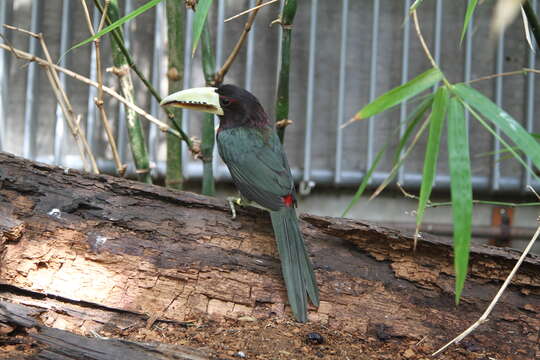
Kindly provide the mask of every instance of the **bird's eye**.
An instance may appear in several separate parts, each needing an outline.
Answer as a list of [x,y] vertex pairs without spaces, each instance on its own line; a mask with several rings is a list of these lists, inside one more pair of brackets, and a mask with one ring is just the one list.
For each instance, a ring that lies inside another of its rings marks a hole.
[[231,102],[230,100],[225,97],[221,97],[221,102],[222,106],[228,106]]

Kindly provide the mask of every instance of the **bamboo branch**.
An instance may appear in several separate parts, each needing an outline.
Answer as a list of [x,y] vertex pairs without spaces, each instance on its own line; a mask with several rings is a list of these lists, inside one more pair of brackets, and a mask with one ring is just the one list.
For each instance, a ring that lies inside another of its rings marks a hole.
[[[122,163],[117,148],[116,142],[104,107],[103,92],[103,75],[101,61],[101,53],[100,38],[94,39],[94,44],[96,52],[96,68],[98,87],[98,97],[93,99],[99,111],[101,120],[103,124],[112,153],[114,162],[118,173],[122,177],[125,173],[126,167]],[[89,31],[92,37],[96,34],[93,27],[86,2],[86,0],[81,0],[81,4],[84,10],[85,15]],[[103,27],[105,23],[105,16],[102,16],[97,31],[99,32]],[[105,12],[109,5],[110,0],[106,0],[105,5]]]
[[[166,0],[167,31],[168,35],[168,69],[167,73],[169,93],[181,90],[182,88],[184,76],[184,50],[185,18],[185,7],[179,5],[176,0]],[[175,137],[167,136],[167,162],[165,183],[167,187],[178,189],[182,189],[183,185],[182,160],[182,147]],[[181,128],[182,124],[182,110],[178,108],[171,108],[175,118],[169,118],[170,123],[174,122],[177,127]]]
[[[127,127],[129,138],[129,142],[135,166],[139,181],[151,184],[152,180],[150,169],[147,147],[141,122],[134,109],[126,109]],[[126,57],[120,49],[119,43],[124,43],[124,37],[121,29],[118,29],[119,41],[115,41],[112,37],[109,37],[112,50],[113,63],[115,67],[112,72],[118,77],[123,95],[129,102],[134,102],[134,90],[131,75]],[[111,0],[108,10],[106,13],[111,21],[116,21],[120,18],[119,13],[118,0]],[[176,143],[179,140],[175,139]]]
[[534,73],[540,74],[540,70],[531,68],[524,68],[520,70],[519,70],[501,73],[489,75],[475,79],[465,82],[468,84],[480,81],[489,80],[498,77],[508,76],[515,75],[524,75],[529,72]]
[[285,128],[291,123],[288,119],[289,113],[289,84],[290,62],[290,57],[292,25],[297,7],[297,0],[286,0],[282,12],[280,22],[282,27],[281,62],[276,103],[276,120],[277,132],[282,144],[284,142]]
[[[243,45],[252,26],[256,16],[259,8],[256,6],[250,14],[242,32],[238,40],[230,54],[223,65],[220,69],[215,76],[215,83],[219,85],[223,82],[224,77],[228,71],[237,56]],[[262,2],[262,0],[258,0],[257,3],[258,7]],[[292,2],[296,2],[295,0]]]
[[[212,162],[213,158],[213,153],[215,138],[214,119],[214,115],[210,114],[204,114],[202,129],[201,156],[203,164],[203,174],[202,195],[214,196],[215,192],[215,185],[213,173],[213,166]],[[205,80],[207,85],[211,86],[215,85],[214,81],[215,58],[212,49],[208,22],[207,21],[202,32],[201,37],[202,64]]]
[[[12,47],[5,44],[0,44],[0,48],[8,51],[18,58],[23,60],[35,62],[44,67],[50,67],[88,85],[98,88],[100,84],[90,79],[63,67],[50,63],[46,60],[21,50]],[[179,139],[183,139],[182,135],[174,129],[173,129],[165,123],[154,117],[136,105],[130,102],[114,90],[106,86],[102,86],[104,92],[116,99],[127,106],[149,121],[157,125],[161,131],[175,136]],[[192,152],[197,157],[200,151],[195,143],[199,141],[189,140],[194,142]]]
[[[43,50],[46,60],[42,59],[40,64],[47,69],[46,73],[54,93],[61,108],[71,133],[75,140],[85,168],[87,168],[87,161],[90,161],[91,168],[94,173],[99,174],[97,163],[84,134],[80,126],[78,118],[75,114],[66,93],[62,88],[59,78],[51,58],[49,51],[42,34],[38,34],[12,26],[4,24],[6,28],[23,33],[38,39]],[[1,47],[11,52],[18,58],[24,58],[19,54],[17,54],[16,49],[11,46],[3,36],[5,44],[0,44]]]
[[271,0],[267,2],[262,4],[259,3],[254,7],[241,12],[223,21],[226,22],[227,22],[237,18],[248,13],[255,11],[255,12],[259,10],[261,8],[279,1],[280,0]]

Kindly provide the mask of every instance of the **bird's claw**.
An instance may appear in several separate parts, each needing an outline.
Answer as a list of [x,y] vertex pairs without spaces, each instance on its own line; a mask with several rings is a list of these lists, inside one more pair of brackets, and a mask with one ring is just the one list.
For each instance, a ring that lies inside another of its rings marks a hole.
[[244,203],[242,198],[240,197],[229,197],[228,196],[227,201],[231,210],[232,215],[232,219],[235,220],[236,218],[236,211],[235,204],[239,206],[244,206]]

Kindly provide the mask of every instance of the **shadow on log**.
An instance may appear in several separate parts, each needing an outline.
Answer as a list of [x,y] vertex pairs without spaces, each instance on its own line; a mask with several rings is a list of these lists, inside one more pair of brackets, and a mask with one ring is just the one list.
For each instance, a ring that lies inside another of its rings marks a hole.
[[[0,317],[0,348],[14,336],[22,336],[21,345],[31,333],[27,328],[69,331],[79,335],[106,334],[133,340],[154,340],[200,348],[204,345],[210,357],[233,358],[241,345],[254,358],[332,358],[422,359],[470,325],[483,311],[519,257],[515,251],[486,247],[472,248],[470,273],[460,306],[454,306],[452,245],[426,234],[413,255],[411,235],[359,221],[302,215],[302,227],[314,264],[321,293],[321,307],[310,309],[308,325],[296,324],[291,319],[268,215],[254,208],[239,209],[238,219],[232,220],[225,201],[107,176],[96,176],[36,163],[0,153],[0,265],[0,299],[4,310],[9,303],[20,304],[37,323],[28,326]],[[488,321],[467,339],[444,354],[443,359],[475,359],[491,355],[497,359],[530,359],[537,356],[540,326],[540,258],[529,256]],[[312,344],[304,338],[309,330],[323,335],[326,344]],[[235,341],[213,340],[215,334],[234,337]],[[51,346],[42,342],[44,351]]]

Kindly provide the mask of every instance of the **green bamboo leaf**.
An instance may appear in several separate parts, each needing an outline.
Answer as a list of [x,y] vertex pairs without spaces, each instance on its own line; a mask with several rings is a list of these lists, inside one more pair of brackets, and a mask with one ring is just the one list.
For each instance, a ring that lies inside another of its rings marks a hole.
[[[521,151],[529,157],[536,168],[540,169],[540,143],[530,134],[514,119],[507,113],[482,94],[470,87],[464,84],[458,84],[453,87],[454,91],[462,100],[475,109],[484,117],[499,127],[501,131],[513,141]],[[512,151],[513,155],[516,153]]]
[[389,91],[377,98],[372,102],[364,107],[354,116],[353,120],[358,120],[368,118],[392,107],[410,98],[431,87],[440,81],[443,76],[442,72],[436,68],[432,68],[406,83]]
[[471,19],[472,16],[475,10],[478,0],[469,0],[465,16],[464,21],[462,32],[461,34],[460,43],[462,43],[466,32],[470,23]]
[[469,251],[472,227],[472,209],[473,205],[472,194],[471,172],[467,125],[463,107],[457,98],[451,97],[448,108],[448,153],[450,173],[453,226],[454,250],[454,265],[456,277],[455,284],[455,298],[457,304],[463,289],[468,267]]
[[358,201],[365,190],[374,171],[377,167],[388,145],[386,143],[376,155],[375,159],[371,166],[368,170],[363,178],[361,183],[358,189],[353,198],[343,213],[341,217],[345,217],[350,210]]
[[409,9],[409,12],[413,12],[414,11],[422,4],[424,0],[416,0],[411,6]]
[[469,104],[460,99],[462,103],[466,108],[480,123],[489,133],[501,143],[501,145],[511,153],[515,159],[523,165],[525,169],[530,172],[537,181],[540,181],[540,179],[532,169],[522,157],[506,142],[502,136],[498,134],[496,130],[491,127]]
[[194,56],[197,46],[205,25],[209,10],[212,4],[212,0],[199,0],[194,16],[192,30],[193,28],[192,49],[192,56]]
[[418,208],[416,218],[415,246],[419,230],[424,214],[426,206],[430,196],[436,172],[436,167],[440,144],[440,140],[448,101],[448,90],[444,87],[440,87],[435,94],[431,112],[429,133],[427,146],[425,154],[422,182],[420,192]]
[[419,122],[423,117],[425,113],[432,105],[434,95],[431,94],[423,100],[409,116],[407,120],[408,124],[401,138],[395,151],[394,156],[393,164],[396,164],[399,160],[402,150]]
[[134,18],[150,9],[156,5],[163,0],[151,0],[136,9],[132,12],[119,19],[108,26],[104,28],[93,36],[84,40],[70,48],[66,53],[79,47],[89,43],[102,36],[116,29],[121,26],[128,21]]
[[410,145],[407,149],[399,159],[397,163],[394,164],[389,174],[386,178],[377,188],[370,197],[369,200],[370,201],[379,195],[384,189],[395,177],[398,171],[402,164],[415,146],[418,141],[429,124],[429,119],[426,119],[420,127],[415,136],[412,140]]

